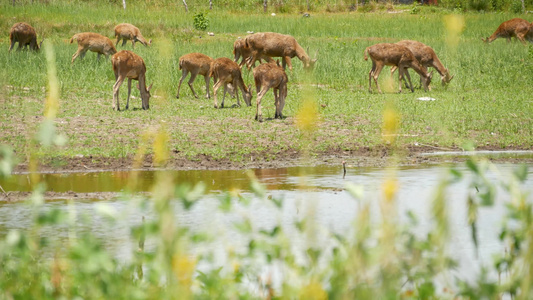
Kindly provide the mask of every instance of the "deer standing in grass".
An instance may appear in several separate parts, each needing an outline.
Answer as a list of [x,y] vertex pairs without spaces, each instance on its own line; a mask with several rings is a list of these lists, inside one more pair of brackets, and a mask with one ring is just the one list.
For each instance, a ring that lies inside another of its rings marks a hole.
[[[246,47],[246,44],[244,39],[237,39],[234,43],[234,48],[233,52],[234,56],[234,61],[237,62],[242,56],[242,60],[239,64],[240,69],[244,65],[251,55],[251,53],[250,49]],[[263,59],[269,62],[274,62],[274,60],[270,57],[266,56],[260,56],[258,59],[261,64]],[[253,66],[255,67],[255,61]]]
[[42,40],[40,44],[37,43],[37,37],[35,29],[27,23],[20,22],[15,24],[11,27],[9,35],[10,41],[10,47],[8,51],[9,53],[13,48],[15,43],[18,42],[18,46],[17,51],[20,51],[22,49],[27,49],[27,46],[31,50],[39,51],[42,44]]
[[263,121],[261,107],[261,100],[271,87],[273,90],[276,110],[275,114],[275,118],[282,118],[282,111],[284,107],[287,94],[287,88],[288,78],[283,68],[279,66],[279,63],[264,63],[266,64],[261,64],[253,70],[253,74],[257,92],[257,109],[255,119],[261,122]]
[[122,23],[117,25],[114,29],[116,41],[115,46],[117,47],[120,40],[122,39],[122,48],[128,40],[132,40],[132,48],[134,49],[137,41],[146,46],[151,45],[152,41],[151,39],[148,41],[143,37],[139,29],[135,26],[131,24],[127,23]]
[[128,92],[126,108],[124,109],[128,109],[131,92],[131,84],[132,80],[138,80],[137,88],[139,89],[142,101],[142,108],[145,110],[149,109],[150,92],[152,85],[146,88],[146,76],[145,78],[146,68],[145,63],[141,57],[130,51],[126,50],[118,52],[112,56],[112,65],[116,80],[115,84],[113,86],[113,109],[120,111],[119,98],[119,89],[125,79],[128,78]]
[[72,57],[71,64],[79,56],[82,60],[88,50],[98,53],[97,58],[99,60],[101,55],[105,55],[107,60],[107,56],[117,53],[117,51],[111,40],[109,38],[99,34],[90,32],[82,32],[74,35],[70,40],[71,45],[76,40],[78,44],[78,50]]
[[[441,77],[441,83],[443,86],[447,84],[452,80],[454,76],[451,76],[448,70],[441,62],[432,48],[420,42],[412,40],[403,40],[396,43],[396,44],[407,47],[414,55],[417,60],[426,68],[432,67],[435,68]],[[391,69],[391,77],[397,67],[393,66]],[[422,84],[422,76],[421,78],[421,86]],[[429,90],[431,88],[428,86]]]
[[240,104],[237,87],[242,90],[244,100],[247,106],[251,106],[251,98],[252,96],[250,91],[251,87],[247,88],[243,80],[240,68],[237,63],[226,57],[214,59],[211,65],[210,72],[210,77],[213,77],[215,82],[213,87],[214,99],[214,107],[218,109],[217,92],[220,87],[224,84],[224,95],[220,107],[223,109],[226,92],[228,88],[228,84],[231,84],[235,90],[237,101],[237,105],[240,106]]
[[190,53],[185,55],[184,55],[179,58],[179,69],[182,70],[182,76],[179,82],[178,90],[176,98],[180,99],[179,98],[180,90],[182,82],[186,78],[189,73],[191,73],[191,76],[188,82],[188,84],[196,99],[198,97],[193,88],[193,83],[197,75],[199,74],[204,76],[206,87],[206,98],[210,98],[209,89],[210,76],[209,73],[211,64],[214,60],[212,58],[204,54],[200,53]]
[[287,64],[290,70],[292,70],[291,58],[298,57],[304,65],[304,69],[308,70],[312,70],[318,58],[311,59],[306,52],[297,42],[293,36],[270,32],[266,32],[262,33],[256,33],[249,36],[245,39],[245,46],[250,49],[251,55],[246,62],[249,69],[261,56],[270,57],[282,57],[282,65],[285,70]]
[[506,38],[509,43],[512,37],[518,38],[522,44],[526,45],[526,40],[533,42],[533,25],[526,20],[519,18],[515,18],[501,23],[494,33],[489,37],[482,40],[486,43],[490,43],[498,38]]
[[367,54],[369,55],[372,61],[372,68],[369,74],[369,91],[372,92],[372,78],[373,78],[379,92],[382,93],[378,83],[379,74],[385,65],[396,66],[399,70],[399,92],[401,92],[401,81],[406,75],[409,82],[411,91],[414,92],[409,73],[408,73],[407,68],[411,68],[417,72],[421,76],[424,89],[427,91],[433,74],[427,72],[426,68],[418,62],[414,55],[407,47],[395,44],[385,43],[381,43],[366,48],[364,52],[364,59],[367,60]]

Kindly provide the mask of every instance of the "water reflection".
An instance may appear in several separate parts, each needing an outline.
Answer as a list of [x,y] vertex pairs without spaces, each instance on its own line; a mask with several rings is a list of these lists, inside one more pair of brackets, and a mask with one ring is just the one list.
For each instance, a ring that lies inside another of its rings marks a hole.
[[[373,203],[372,218],[379,223],[379,202],[382,197],[381,186],[388,175],[387,169],[367,168],[349,169],[346,178],[342,180],[342,166],[320,166],[308,168],[257,169],[252,172],[268,189],[269,195],[283,200],[282,211],[275,210],[275,206],[255,199],[249,207],[239,206],[230,214],[224,214],[219,211],[218,191],[238,189],[249,196],[249,177],[243,170],[197,171],[165,171],[167,176],[172,176],[174,182],[194,184],[200,181],[207,183],[209,195],[196,204],[191,211],[185,211],[179,204],[174,207],[176,218],[180,225],[188,227],[195,231],[207,232],[216,237],[215,243],[222,250],[228,247],[239,249],[247,247],[248,241],[242,238],[233,228],[233,223],[249,216],[255,228],[269,230],[280,223],[295,248],[306,248],[310,242],[297,233],[293,223],[309,214],[318,224],[314,241],[317,245],[328,245],[326,231],[347,236],[353,229],[353,225],[359,204],[343,189],[348,182],[364,187],[364,200]],[[478,230],[480,250],[477,257],[471,239],[471,233],[467,221],[466,201],[470,182],[468,178],[454,184],[446,191],[451,235],[448,249],[461,264],[456,275],[462,277],[475,274],[480,264],[489,264],[493,254],[505,251],[498,240],[499,229],[505,212],[504,205],[509,199],[499,189],[494,207],[480,208]],[[47,202],[44,208],[59,207],[74,210],[78,216],[87,215],[87,222],[79,222],[76,232],[89,231],[105,240],[106,246],[118,257],[128,260],[137,242],[129,238],[129,226],[140,223],[143,215],[149,219],[153,214],[150,208],[146,211],[139,209],[132,199],[119,199],[105,201],[77,200],[69,205],[64,201]],[[437,185],[448,168],[443,166],[401,168],[396,172],[399,188],[397,199],[397,214],[401,222],[407,222],[406,212],[411,211],[418,216],[419,226],[414,230],[422,238],[432,226],[431,213],[431,199]],[[115,172],[60,174],[42,174],[42,178],[52,190],[59,192],[111,192],[126,189],[132,173],[119,171]],[[25,203],[0,203],[0,236],[5,235],[9,229],[24,229],[31,225],[31,211]],[[0,183],[6,191],[29,190],[27,175],[18,175]],[[516,165],[510,164],[496,164],[500,173],[490,173],[486,175],[490,181],[506,180]],[[157,172],[143,171],[139,173],[138,191],[149,191]],[[96,212],[101,205],[109,206],[122,216],[119,222],[109,223]],[[42,234],[58,239],[67,238],[69,228],[44,228]],[[528,180],[523,187],[529,191],[530,202],[533,194],[533,165],[529,165]],[[153,247],[147,239],[146,249]],[[464,167],[458,166],[459,171],[467,171]],[[200,252],[206,249],[195,249]]]

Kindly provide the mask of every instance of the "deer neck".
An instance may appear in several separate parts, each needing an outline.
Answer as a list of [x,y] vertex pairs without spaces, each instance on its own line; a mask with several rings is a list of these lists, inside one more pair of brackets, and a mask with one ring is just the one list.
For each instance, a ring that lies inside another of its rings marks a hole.
[[297,45],[296,50],[296,55],[300,60],[306,64],[308,64],[310,60],[310,58],[305,51],[300,45]]
[[420,76],[424,77],[424,78],[428,76],[428,74],[427,70],[424,66],[417,62],[413,62],[411,65],[411,68],[417,72]]
[[445,77],[448,72],[448,71],[443,65],[440,60],[436,57],[432,60],[432,62],[431,66],[433,66],[441,76],[441,77]]

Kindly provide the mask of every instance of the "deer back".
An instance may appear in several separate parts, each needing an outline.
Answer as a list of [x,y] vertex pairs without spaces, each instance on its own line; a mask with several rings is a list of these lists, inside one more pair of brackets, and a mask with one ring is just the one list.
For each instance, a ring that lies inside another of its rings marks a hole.
[[205,76],[209,76],[210,69],[213,59],[205,54],[194,52],[196,53],[191,53],[183,55],[179,59],[179,70],[183,69],[187,70],[191,72],[198,70],[198,74]]

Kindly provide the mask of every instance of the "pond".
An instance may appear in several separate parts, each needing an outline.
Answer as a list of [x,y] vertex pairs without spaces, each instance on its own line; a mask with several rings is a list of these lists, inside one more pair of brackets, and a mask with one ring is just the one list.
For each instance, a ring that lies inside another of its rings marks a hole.
[[[382,186],[393,171],[399,187],[396,199],[397,214],[400,223],[407,223],[407,212],[411,211],[418,217],[419,223],[414,230],[419,237],[425,236],[432,225],[431,214],[431,202],[436,188],[442,178],[449,170],[450,166],[431,165],[412,167],[401,167],[394,169],[349,167],[344,179],[342,166],[324,166],[250,170],[267,189],[268,196],[282,200],[281,211],[269,203],[255,199],[247,206],[239,205],[228,215],[219,211],[219,199],[221,191],[232,191],[251,196],[249,174],[241,170],[138,171],[138,182],[136,190],[150,192],[158,174],[172,179],[174,183],[194,185],[200,181],[206,183],[207,195],[196,203],[191,210],[185,210],[179,205],[174,207],[177,223],[192,229],[213,234],[220,249],[246,247],[247,240],[241,240],[231,224],[247,216],[257,228],[271,229],[278,224],[282,225],[295,247],[308,247],[310,242],[319,245],[328,245],[324,232],[330,231],[341,235],[351,232],[356,214],[360,206],[360,200],[355,200],[345,189],[347,184],[359,186],[364,192],[364,201],[372,202],[372,215],[374,222],[379,223],[379,203],[383,197]],[[471,240],[471,231],[467,223],[467,196],[469,192],[470,176],[466,175],[464,179],[452,184],[447,191],[447,199],[450,227],[449,253],[461,263],[456,275],[466,278],[477,273],[480,265],[492,264],[492,255],[505,251],[498,239],[500,226],[505,214],[504,203],[510,199],[499,189],[495,206],[480,208],[478,223],[479,254]],[[130,238],[130,226],[140,223],[143,216],[150,218],[151,212],[142,211],[132,202],[116,197],[107,200],[79,199],[72,201],[59,200],[47,201],[44,208],[59,207],[74,211],[77,217],[86,216],[87,222],[79,222],[75,232],[90,231],[105,241],[106,246],[120,259],[128,260],[137,243]],[[116,192],[126,189],[132,173],[125,171],[40,174],[42,181],[46,182],[49,190],[57,192]],[[32,223],[32,211],[30,206],[22,202],[0,203],[0,237],[12,229],[26,230]],[[317,233],[313,241],[306,240],[296,233],[294,222],[308,215],[318,223]],[[0,183],[6,191],[30,191],[28,174],[18,174]],[[517,168],[517,164],[494,164],[495,168],[486,174],[489,180],[495,182],[508,181],[510,173]],[[43,233],[59,239],[67,237],[73,228],[54,227],[43,229]],[[528,180],[523,187],[529,191],[530,202],[533,194],[533,164],[528,164]],[[107,222],[101,211],[111,212],[120,216],[116,222]],[[458,164],[454,168],[468,175],[465,164]],[[146,249],[153,247],[148,239]]]

